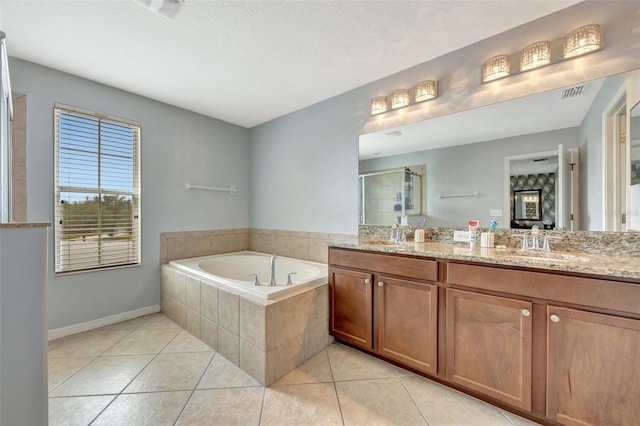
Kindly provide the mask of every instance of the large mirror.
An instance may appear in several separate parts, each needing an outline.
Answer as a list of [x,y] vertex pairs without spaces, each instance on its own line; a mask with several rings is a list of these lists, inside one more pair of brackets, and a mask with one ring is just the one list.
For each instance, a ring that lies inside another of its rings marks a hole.
[[[612,105],[624,104],[626,82],[629,77],[640,78],[640,71],[636,70],[559,89],[363,135],[359,143],[359,175],[378,170],[402,167],[408,164],[425,164],[423,195],[427,207],[422,215],[409,216],[409,225],[416,225],[425,218],[428,226],[463,227],[472,219],[480,220],[481,226],[488,226],[492,220],[497,220],[502,228],[519,227],[514,221],[513,198],[515,190],[542,189],[539,207],[548,213],[528,223],[558,229],[589,230],[615,230],[607,225],[607,217],[620,208],[606,205],[610,196],[604,183],[608,178],[603,169],[605,141],[602,134],[607,133],[605,116]],[[513,180],[544,180],[549,188],[513,187]],[[625,230],[640,230],[640,224],[635,224],[638,215],[628,205],[621,211],[630,213]],[[635,165],[628,169],[630,175],[640,167],[637,129],[634,150]],[[631,131],[633,141],[634,128],[638,127],[638,106]],[[629,179],[625,174],[618,179]]]

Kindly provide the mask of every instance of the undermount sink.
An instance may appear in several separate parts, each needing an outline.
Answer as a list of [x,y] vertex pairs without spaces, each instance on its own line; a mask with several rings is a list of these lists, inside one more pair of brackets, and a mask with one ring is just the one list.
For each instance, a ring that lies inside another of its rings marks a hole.
[[524,260],[534,262],[585,262],[589,261],[589,258],[581,256],[574,255],[561,253],[539,252],[523,252],[522,254],[512,255],[507,255],[503,257],[516,260]]

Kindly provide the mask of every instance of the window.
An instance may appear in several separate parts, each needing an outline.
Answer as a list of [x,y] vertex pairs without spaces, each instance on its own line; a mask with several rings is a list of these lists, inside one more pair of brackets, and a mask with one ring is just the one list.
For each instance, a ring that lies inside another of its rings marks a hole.
[[140,264],[140,211],[139,157],[140,127],[138,123],[61,105],[56,105],[54,110],[55,118],[55,266],[56,273],[93,270],[128,265]]

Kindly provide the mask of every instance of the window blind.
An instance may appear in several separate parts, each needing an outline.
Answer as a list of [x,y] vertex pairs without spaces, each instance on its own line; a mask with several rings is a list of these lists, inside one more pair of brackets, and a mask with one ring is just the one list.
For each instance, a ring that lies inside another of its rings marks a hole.
[[138,123],[57,104],[54,109],[55,119],[55,267],[56,273],[83,271],[140,264],[140,196],[139,163],[140,128]]

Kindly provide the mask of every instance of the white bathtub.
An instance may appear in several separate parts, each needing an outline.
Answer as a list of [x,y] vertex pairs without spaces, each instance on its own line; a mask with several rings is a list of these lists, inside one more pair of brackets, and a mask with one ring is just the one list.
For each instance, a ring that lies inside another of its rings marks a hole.
[[[239,252],[171,261],[170,265],[184,272],[221,285],[228,286],[240,291],[248,293],[263,299],[276,300],[291,296],[328,283],[328,270],[325,264],[278,256],[275,263],[276,279],[277,286],[267,286],[270,274],[270,261],[271,255],[257,252],[245,251]],[[261,285],[256,287],[250,274],[257,274]],[[290,277],[294,285],[286,285],[288,274],[296,272]]]

